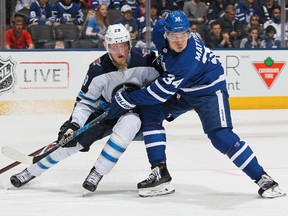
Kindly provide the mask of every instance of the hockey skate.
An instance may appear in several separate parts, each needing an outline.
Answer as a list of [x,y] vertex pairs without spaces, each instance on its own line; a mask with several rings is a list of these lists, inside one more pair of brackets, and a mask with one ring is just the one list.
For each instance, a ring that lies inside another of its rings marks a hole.
[[139,189],[139,196],[144,197],[149,197],[165,195],[167,194],[171,194],[175,192],[175,190],[171,183],[172,178],[171,177],[169,173],[167,168],[166,163],[160,163],[153,166],[152,167],[152,171],[148,178],[137,184],[137,188]]
[[27,169],[24,169],[23,171],[10,177],[10,181],[12,185],[18,188],[22,186],[30,181],[36,177],[32,175],[31,174]]
[[261,197],[266,198],[273,198],[280,197],[286,195],[279,187],[278,183],[273,180],[266,172],[264,172],[259,180],[256,182],[257,184],[260,188],[258,191],[258,193]]
[[84,194],[85,196],[87,191],[93,192],[95,191],[97,187],[103,176],[99,174],[96,170],[94,166],[93,167],[90,172],[86,179],[85,180],[82,185],[83,188],[87,190],[86,192],[85,190],[83,194],[83,196]]

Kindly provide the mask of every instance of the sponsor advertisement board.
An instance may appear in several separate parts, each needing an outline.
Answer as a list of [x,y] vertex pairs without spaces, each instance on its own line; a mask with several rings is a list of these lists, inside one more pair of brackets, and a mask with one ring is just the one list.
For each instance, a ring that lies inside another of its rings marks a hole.
[[[74,100],[78,93],[84,80],[90,63],[105,53],[105,51],[69,51],[65,50],[45,51],[35,51],[0,51],[0,114],[5,114],[31,111],[31,106],[33,106],[33,112],[39,113],[52,111],[67,112],[67,109],[72,109]],[[288,54],[288,50],[232,50],[214,50],[215,55],[222,62],[227,80],[227,87],[229,91],[231,104],[232,109],[242,109],[281,108],[288,108],[288,74],[286,60]]]

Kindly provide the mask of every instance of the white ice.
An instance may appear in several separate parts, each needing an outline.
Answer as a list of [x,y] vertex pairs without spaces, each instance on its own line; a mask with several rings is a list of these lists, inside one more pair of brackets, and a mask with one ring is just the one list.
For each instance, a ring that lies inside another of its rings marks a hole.
[[[272,216],[288,216],[288,196],[275,199],[262,199],[257,194],[258,186],[241,171],[236,168],[228,158],[214,149],[202,131],[201,124],[195,112],[189,112],[172,123],[166,124],[168,142],[167,146],[168,166],[173,179],[173,184],[176,189],[174,194],[160,197],[148,198],[142,198],[137,195],[136,183],[148,176],[150,170],[143,142],[133,142],[110,174],[104,177],[95,193],[82,197],[82,182],[86,177],[103,147],[106,138],[94,144],[89,153],[79,153],[61,162],[40,176],[21,188],[17,189],[12,187],[9,182],[9,177],[25,168],[22,164],[0,175],[0,216],[49,216],[53,215],[70,216],[105,216],[173,216]],[[288,193],[288,110],[240,110],[232,112],[235,132],[252,147],[260,163],[271,176],[279,183],[282,190]],[[20,115],[0,116],[0,128],[1,146],[8,145],[28,154],[56,139],[59,126],[68,118],[69,114],[62,115]],[[0,169],[13,162],[13,161],[0,154]]]

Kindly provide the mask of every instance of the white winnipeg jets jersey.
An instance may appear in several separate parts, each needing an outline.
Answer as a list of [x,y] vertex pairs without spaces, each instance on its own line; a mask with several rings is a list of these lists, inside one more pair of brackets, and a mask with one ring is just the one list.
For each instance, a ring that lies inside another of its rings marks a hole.
[[96,60],[91,64],[81,90],[78,95],[77,99],[78,101],[75,106],[72,116],[72,122],[77,122],[81,128],[84,125],[90,115],[96,110],[103,107],[101,105],[108,103],[118,90],[123,89],[138,89],[148,85],[159,76],[159,72],[155,68],[155,59],[156,57],[154,52],[149,52],[144,49],[140,49],[132,48],[127,69],[123,71],[119,71],[112,62],[108,54],[106,54]]

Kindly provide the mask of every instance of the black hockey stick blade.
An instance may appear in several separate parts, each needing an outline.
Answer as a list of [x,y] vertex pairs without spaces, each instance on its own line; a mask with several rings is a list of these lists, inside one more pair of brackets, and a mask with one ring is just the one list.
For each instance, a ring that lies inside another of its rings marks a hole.
[[3,146],[2,149],[2,153],[6,156],[13,160],[23,163],[28,164],[34,164],[36,163],[50,154],[55,151],[60,147],[63,146],[71,141],[86,131],[90,128],[104,120],[107,116],[108,115],[108,111],[106,111],[96,118],[75,132],[74,135],[65,139],[60,140],[57,144],[53,145],[53,147],[46,149],[48,150],[39,155],[34,156],[30,156],[22,153],[9,146]]

